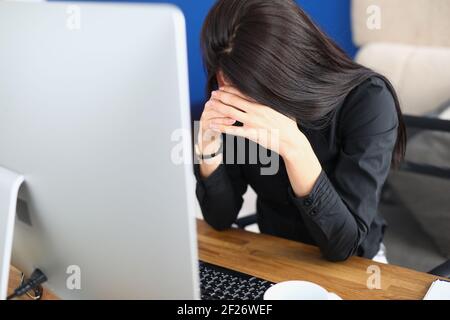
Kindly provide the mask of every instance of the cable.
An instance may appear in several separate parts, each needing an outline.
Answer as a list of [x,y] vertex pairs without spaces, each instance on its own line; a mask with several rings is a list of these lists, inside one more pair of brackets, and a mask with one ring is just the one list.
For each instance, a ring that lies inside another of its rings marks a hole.
[[35,269],[31,275],[29,279],[22,283],[19,287],[15,289],[13,294],[9,295],[6,300],[10,300],[21,296],[25,294],[30,291],[35,289],[43,283],[47,281],[47,278],[45,274],[39,269]]

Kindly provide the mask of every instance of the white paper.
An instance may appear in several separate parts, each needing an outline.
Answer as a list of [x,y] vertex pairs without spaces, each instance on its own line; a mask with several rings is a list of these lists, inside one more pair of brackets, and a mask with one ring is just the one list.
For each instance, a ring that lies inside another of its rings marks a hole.
[[450,300],[450,282],[446,281],[438,280],[434,282],[433,283],[424,298],[424,300]]

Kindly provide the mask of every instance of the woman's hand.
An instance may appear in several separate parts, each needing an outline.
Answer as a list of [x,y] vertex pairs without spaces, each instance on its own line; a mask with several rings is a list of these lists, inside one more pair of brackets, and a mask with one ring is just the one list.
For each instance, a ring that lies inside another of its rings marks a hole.
[[221,140],[221,133],[216,130],[211,129],[214,125],[232,126],[236,121],[230,118],[215,110],[212,104],[211,105],[212,97],[206,104],[200,120],[200,123],[198,137],[198,143],[201,153],[205,155],[214,153],[220,148]]
[[[254,102],[240,93],[237,89],[230,87],[222,87],[221,90],[213,92],[211,99],[207,104],[208,108],[216,115],[220,114],[222,118],[209,120],[209,128],[218,133],[222,133],[246,138],[285,157],[293,151],[299,152],[302,144],[307,142],[305,137],[298,127],[296,121],[278,112],[271,108]],[[238,127],[232,125],[237,121],[241,122],[244,126]],[[230,119],[229,123],[225,123],[224,119]]]
[[[209,100],[206,104],[200,120],[198,136],[198,142],[199,152],[204,155],[209,155],[215,153],[220,149],[222,141],[221,140],[221,133],[211,129],[213,123],[227,126],[232,125],[237,121],[225,116],[222,113],[215,111]],[[209,177],[221,164],[223,158],[221,154],[218,154],[217,156],[211,159],[201,161],[200,166],[200,175],[205,179]]]
[[[310,194],[322,170],[321,165],[314,152],[308,140],[298,128],[296,121],[280,113],[269,107],[257,103],[246,97],[233,87],[222,87],[219,91],[215,91],[207,105],[216,115],[220,114],[222,118],[209,120],[209,127],[216,132],[243,137],[277,153],[282,157],[286,165],[286,169],[294,192],[299,198]],[[242,122],[243,126],[237,127],[229,124],[236,121]],[[229,123],[224,123],[223,119],[230,119]]]

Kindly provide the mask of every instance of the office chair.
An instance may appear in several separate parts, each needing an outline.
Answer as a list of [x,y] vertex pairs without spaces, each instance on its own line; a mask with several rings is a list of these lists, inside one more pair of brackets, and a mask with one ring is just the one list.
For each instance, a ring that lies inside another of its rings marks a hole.
[[[429,270],[435,264],[441,263],[450,257],[449,243],[443,243],[442,234],[448,226],[450,207],[441,208],[437,206],[449,203],[440,187],[448,188],[450,174],[448,157],[443,149],[450,147],[444,138],[439,141],[439,136],[448,137],[450,122],[436,117],[443,109],[436,106],[449,107],[450,103],[444,103],[449,100],[450,74],[450,39],[448,36],[450,4],[447,0],[431,0],[427,1],[415,0],[378,0],[374,6],[374,0],[352,0],[352,22],[353,40],[359,50],[355,58],[357,62],[386,76],[394,85],[401,101],[410,140],[408,144],[407,159],[399,171],[391,174],[384,192],[380,209],[389,209],[385,212],[381,211],[390,225],[385,238],[388,251],[388,258],[393,262],[424,271]],[[421,203],[409,195],[411,188],[407,183],[413,181],[419,183],[426,195]],[[434,203],[430,203],[430,207],[423,206],[421,211],[413,207],[412,203],[423,204],[436,196],[430,193],[431,189],[442,196]],[[430,272],[448,277],[448,261]],[[380,28],[368,28],[368,20],[380,17]],[[430,226],[439,222],[443,224],[432,231]],[[440,209],[442,220],[435,214]],[[419,150],[427,150],[428,154],[420,154]],[[434,214],[435,222],[428,215]],[[409,19],[397,19],[406,15]],[[403,225],[407,225],[415,231],[409,230]],[[436,161],[421,161],[425,159]]]
[[[398,210],[408,211],[410,219],[416,220],[424,236],[429,237],[431,243],[437,248],[436,252],[442,256],[448,258],[450,245],[442,243],[447,241],[443,235],[449,227],[450,215],[450,209],[446,194],[450,181],[450,164],[448,158],[450,147],[450,120],[427,117],[405,116],[409,139],[406,159],[397,172],[392,172],[385,187],[386,191],[381,200],[388,203]],[[429,273],[444,277],[450,278],[450,259],[433,269]],[[403,232],[401,224],[394,223],[390,232]],[[388,220],[393,218],[391,214],[397,214],[391,210],[387,210],[383,215]],[[401,246],[401,237],[390,237],[396,246]],[[450,101],[445,104],[445,109],[450,113]],[[419,237],[418,233],[409,235],[411,237]],[[411,192],[412,184],[417,191]],[[413,239],[404,239],[403,241],[413,241]],[[420,195],[423,199],[417,199]]]

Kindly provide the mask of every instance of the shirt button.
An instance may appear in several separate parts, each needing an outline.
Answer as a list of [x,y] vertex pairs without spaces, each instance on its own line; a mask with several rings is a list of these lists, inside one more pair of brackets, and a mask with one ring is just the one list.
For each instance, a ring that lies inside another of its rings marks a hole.
[[308,198],[309,199],[305,199],[303,202],[304,206],[309,207],[313,206],[312,205],[312,200]]
[[316,211],[315,209],[311,211],[310,214],[310,215],[314,217],[315,215],[316,217],[318,213],[317,210]]

